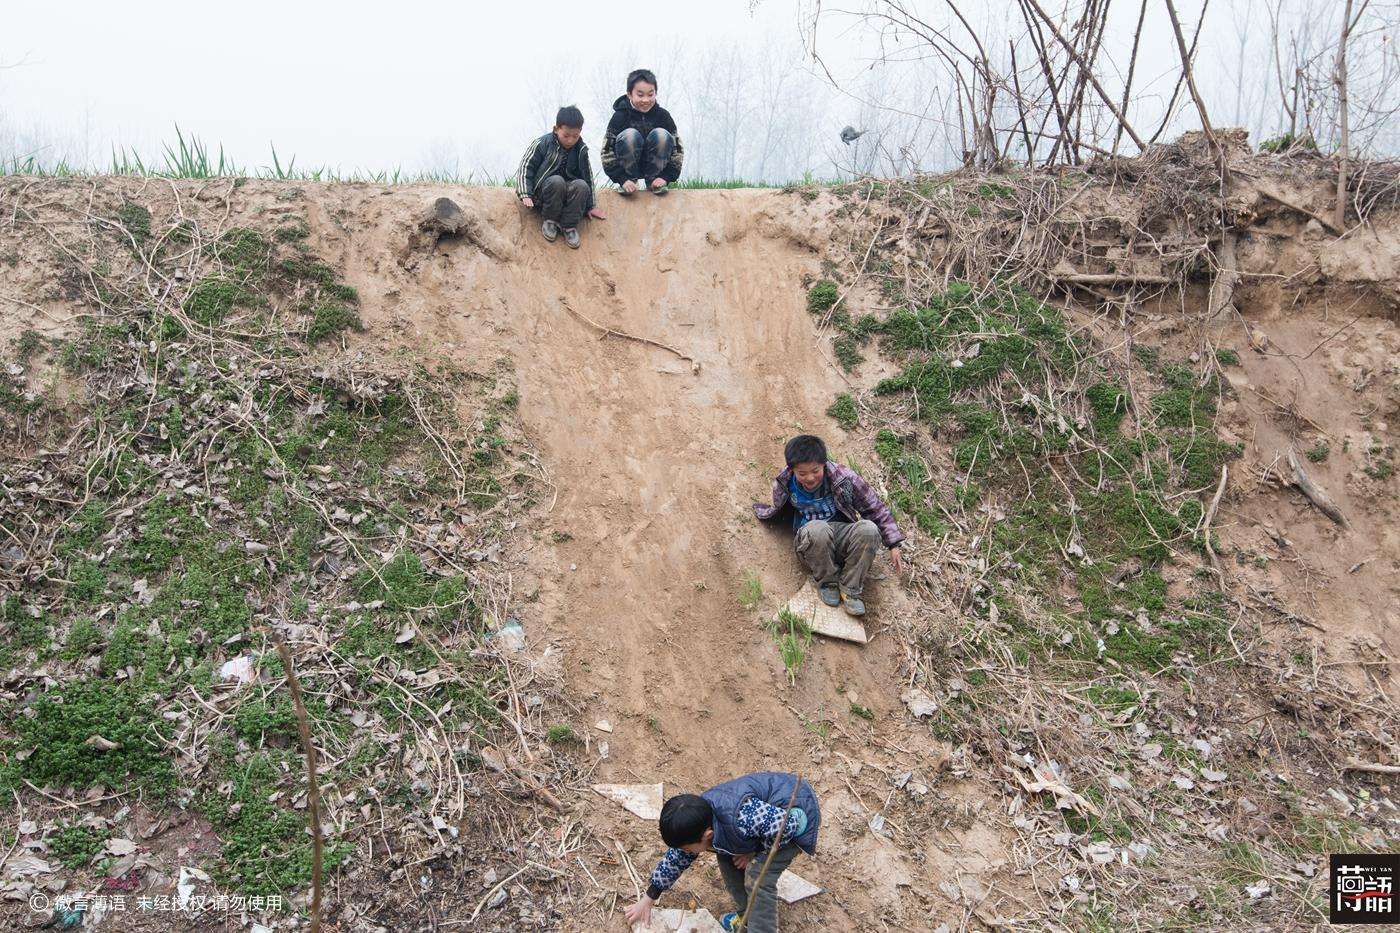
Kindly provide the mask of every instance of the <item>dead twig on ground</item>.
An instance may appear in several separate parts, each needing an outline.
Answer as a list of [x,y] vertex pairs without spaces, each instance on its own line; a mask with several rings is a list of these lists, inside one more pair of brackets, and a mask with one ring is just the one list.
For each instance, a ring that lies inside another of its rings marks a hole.
[[1293,483],[1313,505],[1336,524],[1347,527],[1347,522],[1342,512],[1329,495],[1310,478],[1301,463],[1296,451],[1290,447],[1287,454],[1287,460],[1293,473]]
[[561,296],[559,300],[561,305],[572,314],[604,335],[621,338],[656,347],[667,351],[691,363],[692,372],[698,375],[702,365],[694,358],[673,347],[646,337],[642,337],[613,329],[594,321],[571,306],[566,298]]
[[294,707],[299,738],[305,759],[308,785],[308,813],[312,834],[312,896],[309,908],[311,932],[318,933],[321,926],[322,881],[323,863],[323,835],[320,810],[320,790],[317,772],[317,756],[311,733],[308,715],[290,651],[280,635],[274,632],[273,637],[276,648],[283,664],[286,680]]
[[1219,481],[1214,495],[1205,516],[1202,535],[1210,562],[1218,578],[1223,580],[1223,572],[1211,538],[1212,523],[1226,486],[1228,474],[1228,466],[1222,463]]

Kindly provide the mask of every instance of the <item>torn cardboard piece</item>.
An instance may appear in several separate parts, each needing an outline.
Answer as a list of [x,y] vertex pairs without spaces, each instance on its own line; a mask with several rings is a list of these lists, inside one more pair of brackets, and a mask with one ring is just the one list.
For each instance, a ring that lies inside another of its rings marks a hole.
[[621,805],[627,810],[637,816],[647,820],[656,820],[660,817],[663,800],[663,783],[626,785],[622,784],[595,784],[591,786],[594,791]]
[[778,896],[786,903],[794,903],[823,892],[823,889],[789,870],[783,872],[779,877],[776,888]]
[[849,616],[841,607],[831,607],[822,602],[814,583],[809,579],[804,584],[801,590],[790,599],[784,608],[805,620],[814,633],[863,645],[868,641],[864,626],[856,618]]
[[634,933],[724,933],[723,928],[716,918],[704,907],[692,911],[669,908],[664,909],[653,909],[649,924],[632,927]]

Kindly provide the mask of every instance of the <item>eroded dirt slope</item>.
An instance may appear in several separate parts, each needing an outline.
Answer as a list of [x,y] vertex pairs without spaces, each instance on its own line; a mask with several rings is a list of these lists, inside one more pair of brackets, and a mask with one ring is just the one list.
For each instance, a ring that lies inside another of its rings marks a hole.
[[[858,801],[844,781],[848,763],[822,751],[815,731],[854,721],[847,711],[854,700],[896,723],[900,720],[897,648],[889,637],[864,648],[819,641],[795,688],[789,688],[773,639],[759,624],[802,580],[785,531],[764,529],[753,520],[748,503],[766,496],[786,438],[802,430],[825,434],[839,452],[842,433],[823,411],[845,384],[805,310],[805,281],[818,271],[821,211],[790,195],[765,191],[681,192],[665,199],[601,199],[609,220],[588,224],[581,251],[545,243],[509,191],[475,190],[460,201],[480,219],[482,243],[446,242],[429,256],[401,253],[406,230],[433,191],[349,192],[344,202],[313,193],[308,216],[318,242],[361,291],[370,340],[479,358],[492,352],[509,356],[518,372],[521,416],[541,447],[556,495],[520,586],[530,598],[523,621],[533,641],[562,641],[571,688],[584,704],[581,722],[610,721],[609,758],[598,765],[598,780],[666,782],[667,792],[694,791],[749,769],[799,769],[813,781],[829,808],[823,860],[800,870],[843,894],[806,904],[796,915],[851,926],[876,903],[893,918],[927,917],[924,908],[898,900],[912,882],[925,893],[934,883],[906,856],[864,830],[880,801]],[[604,810],[596,822],[630,840],[641,872],[660,849],[654,828]],[[907,768],[940,763],[944,751],[922,729],[901,736]],[[735,596],[747,572],[759,573],[766,595],[760,614],[742,611]],[[699,368],[665,350],[600,333],[582,319],[669,345],[694,358]],[[876,621],[896,611],[903,596],[889,584],[876,586],[871,603]],[[703,866],[684,885],[722,906],[713,866]],[[848,752],[877,766],[884,757],[861,737]]]
[[[614,843],[620,842],[643,875],[662,848],[655,828],[582,790],[588,781],[664,782],[669,795],[760,768],[801,770],[825,802],[820,858],[794,867],[830,892],[790,911],[792,929],[927,930],[1024,915],[1042,919],[1085,899],[1062,883],[1056,859],[1076,859],[1052,802],[1028,818],[1011,767],[989,765],[969,743],[952,750],[910,717],[899,697],[917,665],[887,624],[930,612],[950,640],[973,617],[963,591],[936,574],[943,559],[976,578],[978,541],[915,541],[925,590],[948,598],[923,605],[888,579],[873,586],[869,646],[817,641],[793,686],[762,623],[802,580],[786,531],[758,526],[748,504],[766,495],[786,437],[801,430],[822,434],[879,487],[883,470],[859,459],[870,438],[849,438],[825,412],[838,391],[865,399],[890,364],[877,358],[843,375],[805,305],[810,278],[860,279],[865,267],[831,268],[835,201],[832,192],[681,191],[664,198],[600,197],[609,220],[587,224],[581,251],[545,242],[509,190],[256,182],[170,185],[106,179],[110,198],[201,200],[222,229],[309,227],[307,244],[357,290],[365,331],[346,335],[349,349],[472,368],[492,359],[514,370],[520,416],[550,490],[519,530],[523,546],[497,555],[512,576],[510,603],[528,634],[527,656],[562,656],[569,723],[588,743],[562,752],[521,735],[534,754],[576,758],[579,793],[559,792],[585,843],[566,867],[580,891],[571,929],[624,929],[617,907],[633,888]],[[1243,447],[1216,523],[1231,582],[1281,607],[1263,634],[1270,643],[1302,632],[1319,648],[1308,661],[1315,683],[1320,664],[1384,695],[1399,642],[1394,614],[1397,543],[1393,513],[1395,316],[1382,301],[1352,308],[1345,272],[1363,264],[1279,217],[1274,251],[1243,243],[1239,316],[1215,322],[1210,345],[1185,320],[1199,316],[1202,294],[1181,295],[1130,321],[1135,339],[1194,362],[1204,347],[1234,348],[1242,365],[1225,365],[1221,428]],[[62,291],[24,277],[46,242],[23,242],[6,280],[11,299],[0,336],[11,339],[25,326],[58,338],[72,328]],[[1317,452],[1307,465],[1351,519],[1349,529],[1335,528],[1276,474],[1287,446]],[[442,194],[458,200],[470,219],[466,238],[410,248],[419,212]],[[1032,707],[1006,712],[1044,759],[1057,755],[1056,730],[1128,729],[1128,719],[1100,724],[1067,698],[1080,719],[1039,723]],[[665,903],[726,906],[713,863],[702,860]],[[1128,330],[1091,310],[1103,345],[1122,350]],[[462,884],[471,907],[495,884],[471,866]],[[758,609],[742,609],[736,594],[750,572],[763,582]],[[1200,587],[1199,567],[1187,559],[1169,575],[1178,588]],[[1102,763],[1064,762],[1076,787],[1091,763],[1135,773],[1105,751]],[[514,850],[490,854],[502,878],[528,857]],[[481,929],[511,929],[513,914],[486,912]],[[856,291],[859,310],[882,311],[880,294]],[[1331,290],[1307,290],[1308,276],[1326,268]],[[956,699],[960,680],[931,681],[920,682]],[[1182,809],[1182,837],[1207,843]],[[999,518],[991,507],[977,511],[975,533]],[[1239,826],[1264,833],[1264,817],[1240,816]],[[600,332],[609,329],[658,342],[664,348]],[[1236,807],[1234,791],[1202,809]],[[79,206],[86,193],[74,187],[59,194]],[[935,459],[939,483],[953,471]],[[1175,735],[1180,723],[1150,720]],[[1293,770],[1279,748],[1278,773]]]

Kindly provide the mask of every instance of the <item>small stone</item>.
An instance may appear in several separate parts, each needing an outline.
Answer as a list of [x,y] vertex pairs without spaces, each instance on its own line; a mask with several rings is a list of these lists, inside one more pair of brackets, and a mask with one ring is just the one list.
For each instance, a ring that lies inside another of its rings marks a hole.
[[910,688],[900,696],[913,717],[920,718],[931,715],[939,709],[937,701],[925,691],[917,688]]

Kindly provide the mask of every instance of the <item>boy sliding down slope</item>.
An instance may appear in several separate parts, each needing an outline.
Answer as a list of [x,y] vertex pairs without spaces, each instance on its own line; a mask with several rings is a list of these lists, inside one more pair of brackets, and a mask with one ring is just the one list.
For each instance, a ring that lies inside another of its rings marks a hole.
[[[653,871],[646,895],[623,911],[629,924],[648,923],[653,904],[703,852],[715,851],[723,880],[737,909],[721,919],[724,929],[731,930],[738,912],[745,911],[754,883],[759,886],[746,927],[747,933],[777,933],[777,880],[800,851],[814,855],[821,814],[812,786],[790,774],[775,772],[752,773],[712,788],[699,795],[680,794],[665,801],[659,821],[662,838],[669,848]],[[761,883],[758,876],[781,826],[783,836]]]
[[754,513],[760,520],[769,521],[791,511],[797,553],[812,574],[823,603],[833,607],[842,605],[851,616],[864,616],[863,585],[879,544],[887,547],[896,573],[902,570],[901,542],[905,539],[887,505],[853,469],[828,460],[826,446],[820,438],[808,434],[793,437],[784,448],[787,467],[774,480],[771,505],[754,503]]
[[657,81],[651,70],[639,69],[628,74],[627,93],[617,99],[605,135],[602,153],[602,163],[605,173],[620,186],[624,195],[630,195],[638,189],[638,182],[656,194],[665,194],[668,186],[678,179],[683,164],[683,150],[674,121],[668,111],[656,103]]
[[525,207],[540,210],[543,217],[541,229],[545,238],[553,243],[562,229],[568,247],[577,249],[581,244],[577,226],[585,214],[603,220],[605,215],[595,209],[593,175],[586,145],[580,138],[584,120],[580,110],[573,105],[559,108],[553,130],[533,141],[527,148],[518,168],[515,185],[517,196]]

